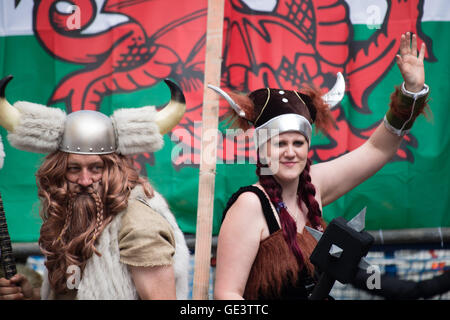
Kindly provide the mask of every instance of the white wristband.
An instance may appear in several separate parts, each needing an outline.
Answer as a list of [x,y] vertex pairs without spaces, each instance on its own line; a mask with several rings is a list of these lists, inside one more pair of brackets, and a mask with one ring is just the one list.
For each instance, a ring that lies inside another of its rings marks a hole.
[[403,82],[401,86],[401,90],[403,94],[412,98],[415,100],[416,100],[421,97],[426,95],[429,91],[429,85],[428,87],[425,83],[424,86],[424,87],[421,91],[417,92],[413,92],[406,90],[405,86],[405,82]]
[[384,125],[388,131],[389,131],[394,134],[402,137],[410,132],[410,129],[407,130],[397,129],[391,125],[387,119],[387,118],[385,114],[383,121]]

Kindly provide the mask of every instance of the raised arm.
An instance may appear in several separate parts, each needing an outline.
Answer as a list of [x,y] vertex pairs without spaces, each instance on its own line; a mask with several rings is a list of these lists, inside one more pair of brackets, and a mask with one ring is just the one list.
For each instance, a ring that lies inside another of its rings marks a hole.
[[415,119],[423,111],[428,92],[428,88],[425,84],[424,66],[423,62],[425,51],[425,43],[422,44],[419,54],[417,54],[417,42],[416,35],[411,36],[409,32],[401,36],[400,47],[400,52],[396,57],[396,61],[404,80],[402,86],[395,91],[391,98],[390,108],[386,114],[384,120],[366,142],[358,148],[334,160],[311,166],[311,175],[313,182],[320,191],[322,204],[324,206],[334,201],[370,177],[383,167],[395,154],[404,135],[408,133]]

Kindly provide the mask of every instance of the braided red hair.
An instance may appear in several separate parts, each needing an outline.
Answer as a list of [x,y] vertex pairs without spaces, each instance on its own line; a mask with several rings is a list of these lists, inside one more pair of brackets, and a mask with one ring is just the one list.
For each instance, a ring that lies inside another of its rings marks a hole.
[[[264,189],[272,202],[278,211],[282,230],[284,238],[295,256],[301,269],[305,264],[304,258],[296,238],[297,236],[297,227],[296,223],[284,206],[279,204],[283,202],[282,195],[282,188],[272,175],[261,175],[261,169],[263,166],[258,156],[256,174],[258,175],[260,184]],[[301,202],[304,202],[308,210],[307,217],[314,229],[322,226],[321,221],[321,212],[320,207],[315,198],[315,187],[311,182],[311,178],[309,173],[311,162],[309,158],[305,167],[300,176],[297,192],[298,206],[301,207]]]

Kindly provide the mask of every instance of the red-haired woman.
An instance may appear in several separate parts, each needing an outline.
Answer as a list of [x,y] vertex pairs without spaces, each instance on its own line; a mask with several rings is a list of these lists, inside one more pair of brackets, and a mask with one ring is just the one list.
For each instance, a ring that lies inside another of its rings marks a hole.
[[326,226],[322,216],[322,207],[331,203],[373,175],[395,155],[403,136],[411,127],[414,120],[424,110],[428,89],[424,82],[424,69],[423,62],[425,47],[423,43],[418,55],[416,38],[408,33],[401,36],[400,53],[397,57],[397,63],[404,80],[402,88],[397,88],[384,121],[364,144],[355,150],[331,161],[313,165],[308,157],[311,134],[311,124],[315,123],[318,129],[326,129],[330,119],[327,109],[318,92],[310,88],[303,89],[298,92],[278,89],[262,89],[254,91],[247,96],[231,94],[231,104],[238,114],[254,125],[258,148],[257,174],[260,179],[254,185],[242,188],[232,196],[226,209],[218,240],[215,291],[215,299],[306,299],[315,281],[309,257],[316,243],[310,234],[304,230],[305,224],[320,231]]

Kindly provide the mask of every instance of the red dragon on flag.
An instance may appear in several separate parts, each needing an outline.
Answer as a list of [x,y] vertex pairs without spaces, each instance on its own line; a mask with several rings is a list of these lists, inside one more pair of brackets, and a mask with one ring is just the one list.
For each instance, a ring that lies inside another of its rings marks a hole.
[[[184,145],[182,154],[173,160],[175,166],[199,165],[200,127],[194,124],[201,121],[206,28],[207,1],[129,0],[70,0],[76,10],[69,13],[58,10],[58,0],[35,1],[33,17],[34,32],[44,48],[55,58],[82,66],[78,70],[68,74],[57,84],[48,104],[64,101],[69,112],[81,109],[99,109],[102,101],[106,96],[121,93],[129,93],[154,86],[168,77],[180,83],[187,98],[187,110],[184,118],[172,132],[172,140]],[[399,46],[400,35],[407,31],[416,33],[420,42],[425,41],[428,49],[426,57],[429,61],[434,60],[431,39],[422,33],[420,21],[423,9],[423,0],[389,0],[387,11],[380,28],[366,41],[354,41],[348,2],[341,0],[271,0],[258,2],[246,0],[230,0],[226,2],[223,45],[222,87],[247,92],[267,86],[291,89],[300,87],[303,82],[312,82],[326,92],[334,83],[338,71],[346,78],[347,92],[352,108],[363,114],[369,114],[368,96],[391,68]],[[327,144],[311,146],[310,154],[314,160],[323,161],[332,159],[361,145],[371,134],[378,122],[360,130],[349,122],[341,105],[331,110],[337,125],[329,132]],[[105,30],[94,32],[87,32],[100,14],[119,14],[126,19]],[[417,147],[417,139],[407,134],[395,160],[414,161],[409,147]],[[218,150],[220,160],[226,161],[236,156],[225,151],[226,139],[224,135]],[[237,154],[249,156],[249,144],[237,147]],[[254,7],[255,2],[269,4],[262,7]],[[220,117],[224,117],[226,109],[220,108]],[[77,10],[80,14],[74,17]]]

